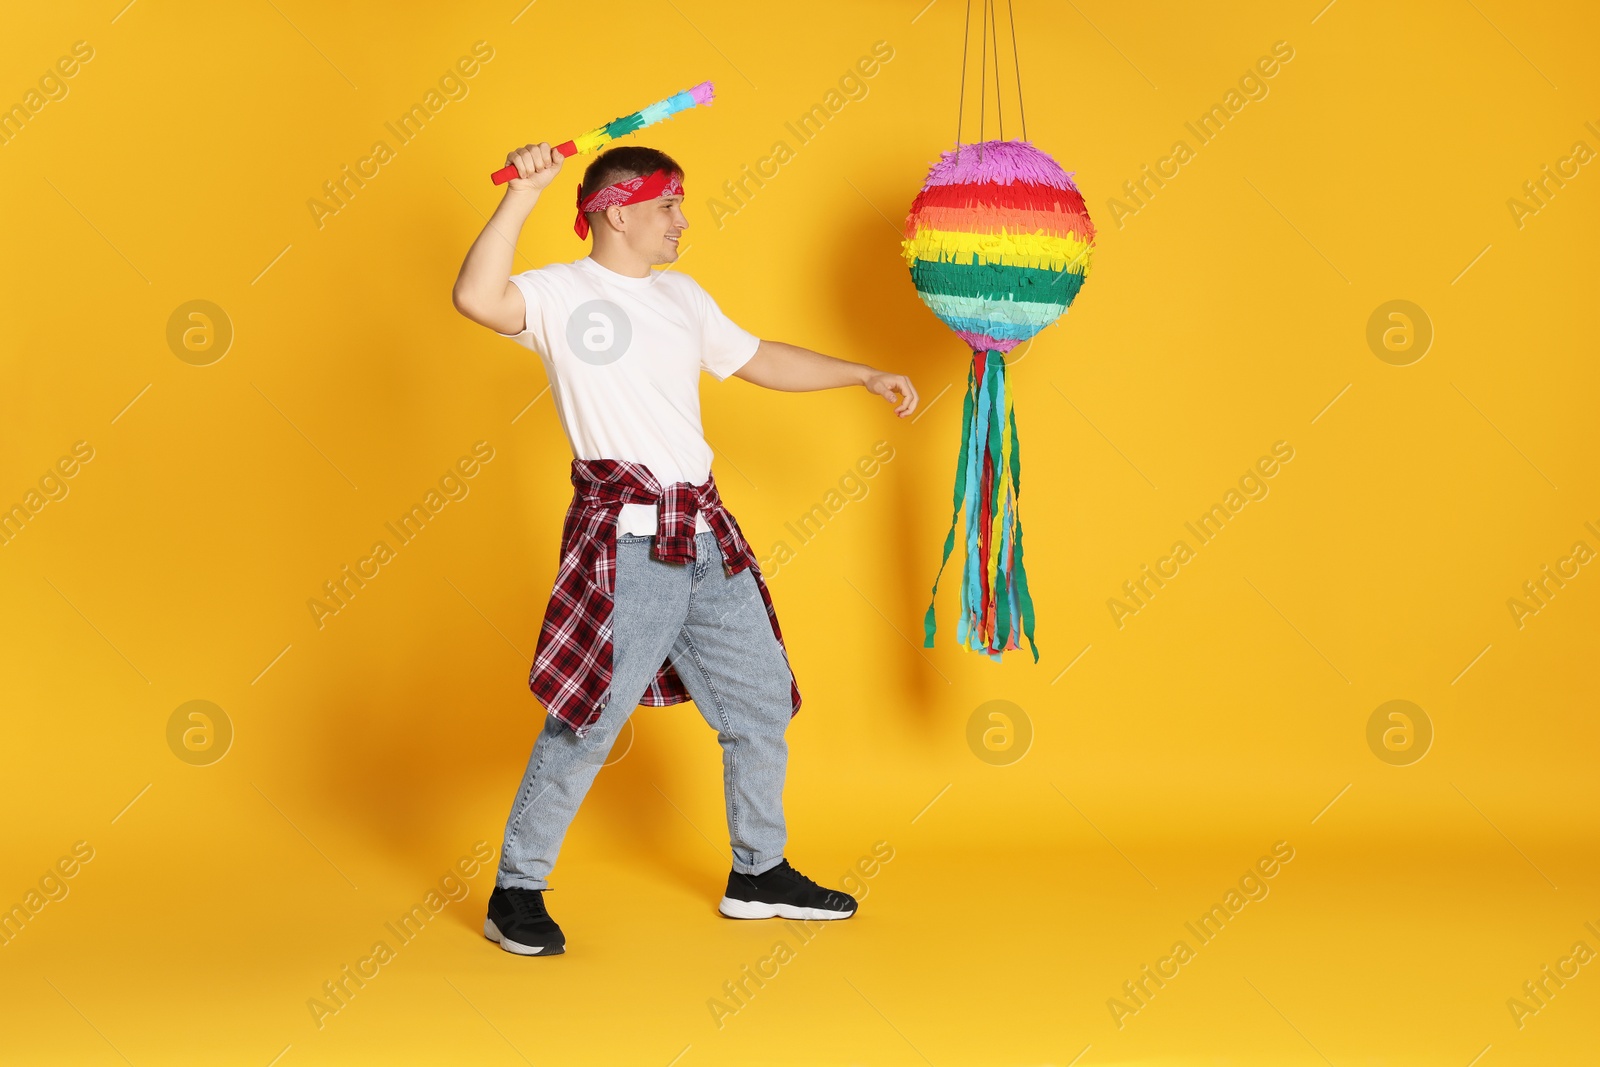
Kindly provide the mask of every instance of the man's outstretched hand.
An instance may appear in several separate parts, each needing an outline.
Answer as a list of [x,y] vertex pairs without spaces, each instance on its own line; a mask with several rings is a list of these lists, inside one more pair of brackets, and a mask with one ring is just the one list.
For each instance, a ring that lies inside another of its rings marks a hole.
[[789,391],[807,391],[860,385],[896,405],[896,414],[904,417],[916,409],[918,398],[910,379],[904,375],[880,371],[865,363],[843,360],[794,345],[770,339],[761,339],[754,354],[731,375],[765,388]]
[[918,395],[908,376],[884,372],[872,372],[863,383],[868,390],[892,403],[896,404],[895,413],[902,418],[910,414],[917,408]]

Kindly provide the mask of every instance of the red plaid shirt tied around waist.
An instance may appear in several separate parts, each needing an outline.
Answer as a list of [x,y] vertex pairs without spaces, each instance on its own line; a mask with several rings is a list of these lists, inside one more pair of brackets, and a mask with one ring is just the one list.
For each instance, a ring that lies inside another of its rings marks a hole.
[[[617,520],[623,504],[660,504],[655,543],[656,559],[691,564],[695,559],[695,514],[703,513],[722,550],[725,571],[730,576],[748,567],[752,571],[776,639],[787,655],[773,603],[754,556],[737,523],[722,502],[712,476],[699,486],[683,481],[663,488],[646,466],[625,460],[572,460],[571,479],[575,492],[564,521],[558,573],[544,618],[529,679],[530,690],[546,709],[583,738],[609,700],[613,669],[613,613],[615,585]],[[657,670],[640,702],[650,706],[672,705],[692,699],[668,658]],[[801,698],[791,669],[791,715],[799,710]]]

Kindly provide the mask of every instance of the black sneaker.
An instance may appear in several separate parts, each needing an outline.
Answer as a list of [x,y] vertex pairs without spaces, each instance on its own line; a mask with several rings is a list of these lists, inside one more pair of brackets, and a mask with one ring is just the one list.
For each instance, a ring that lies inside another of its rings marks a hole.
[[484,928],[484,936],[499,943],[502,949],[520,955],[554,955],[564,953],[565,938],[559,927],[547,912],[542,898],[545,891],[514,887],[503,888],[498,886],[491,893]]
[[843,892],[824,888],[794,869],[785,858],[775,866],[756,876],[731,871],[725,895],[719,905],[720,914],[732,918],[750,919],[777,917],[812,920],[846,919],[858,909],[856,899]]

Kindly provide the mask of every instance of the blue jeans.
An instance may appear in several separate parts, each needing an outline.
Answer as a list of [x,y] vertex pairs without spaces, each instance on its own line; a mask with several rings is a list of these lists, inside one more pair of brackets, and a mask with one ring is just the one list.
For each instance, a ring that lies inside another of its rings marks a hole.
[[613,672],[610,698],[583,740],[556,717],[546,714],[507,822],[496,885],[544,890],[568,827],[627,718],[638,705],[658,667],[669,658],[704,719],[715,729],[723,752],[725,802],[733,870],[758,875],[781,861],[786,838],[782,799],[787,760],[786,730],[792,714],[789,668],[783,647],[778,644],[750,569],[728,577],[715,534],[705,530],[696,536],[696,560],[690,564],[663,562],[652,556],[653,535],[618,534],[613,619]]

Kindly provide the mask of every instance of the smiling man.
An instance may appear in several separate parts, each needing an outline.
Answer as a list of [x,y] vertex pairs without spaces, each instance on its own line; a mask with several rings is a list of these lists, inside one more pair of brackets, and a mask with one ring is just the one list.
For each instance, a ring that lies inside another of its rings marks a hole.
[[772,601],[751,548],[718,494],[700,421],[700,372],[790,392],[858,385],[885,399],[904,418],[919,402],[909,378],[752,335],[730,320],[700,285],[682,271],[652,269],[676,261],[685,229],[683,170],[669,155],[643,146],[612,147],[590,162],[576,195],[575,232],[594,241],[589,256],[511,275],[515,242],[541,193],[559,175],[564,158],[545,141],[508,154],[519,174],[468,253],[453,290],[454,305],[464,316],[538,352],[573,456],[570,477],[575,491],[565,517],[556,583],[541,626],[529,686],[547,710],[506,824],[502,855],[484,934],[521,956],[563,953],[566,939],[542,900],[565,833],[621,728],[637,705],[663,706],[692,700],[722,745],[731,869],[718,911],[731,918],[844,919],[857,910],[854,897],[819,885],[788,864],[782,795],[787,766],[786,730],[801,701]]

